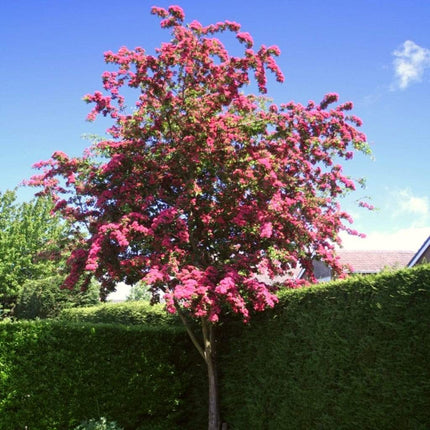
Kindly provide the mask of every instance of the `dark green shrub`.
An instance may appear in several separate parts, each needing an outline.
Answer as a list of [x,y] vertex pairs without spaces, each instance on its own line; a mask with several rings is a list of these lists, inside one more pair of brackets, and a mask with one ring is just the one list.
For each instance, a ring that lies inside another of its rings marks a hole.
[[56,317],[63,309],[78,306],[87,306],[99,303],[99,286],[93,282],[86,291],[62,289],[60,288],[64,279],[62,276],[52,276],[50,277],[34,280],[29,280],[25,282],[17,300],[17,304],[13,314],[15,318],[22,319],[49,318]]
[[109,421],[105,418],[103,417],[99,419],[98,420],[94,419],[87,420],[82,423],[73,430],[124,430],[120,427],[119,427],[117,423],[113,421]]

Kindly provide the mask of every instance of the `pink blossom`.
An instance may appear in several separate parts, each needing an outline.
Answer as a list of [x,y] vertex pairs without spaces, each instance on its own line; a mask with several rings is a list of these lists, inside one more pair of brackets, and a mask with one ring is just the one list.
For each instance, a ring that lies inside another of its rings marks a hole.
[[236,22],[226,20],[225,23],[225,24],[231,31],[238,32],[240,30],[241,26],[241,25]]
[[260,233],[260,237],[263,238],[269,238],[272,236],[273,230],[273,226],[271,222],[265,222],[261,227]]
[[230,276],[227,276],[221,280],[215,290],[216,293],[221,294],[225,294],[229,291],[235,288],[235,283],[234,279]]
[[359,203],[360,208],[361,207],[366,208],[370,210],[374,210],[375,208],[374,206],[367,202],[361,201]]
[[167,17],[168,15],[168,11],[166,9],[159,7],[154,6],[154,7],[151,8],[151,13],[154,14],[155,14],[161,17]]
[[195,21],[193,21],[189,24],[189,28],[193,29],[191,30],[200,31],[202,28],[202,24],[201,26],[200,22],[193,20]]
[[168,10],[172,15],[173,16],[181,20],[183,20],[185,17],[183,9],[180,6],[174,5],[170,6],[169,6]]
[[258,162],[267,168],[267,169],[271,169],[272,164],[270,159],[268,158],[261,158],[257,160],[260,161]]
[[241,32],[236,34],[236,36],[238,40],[245,43],[248,49],[252,47],[254,43],[252,38],[250,34],[247,32]]

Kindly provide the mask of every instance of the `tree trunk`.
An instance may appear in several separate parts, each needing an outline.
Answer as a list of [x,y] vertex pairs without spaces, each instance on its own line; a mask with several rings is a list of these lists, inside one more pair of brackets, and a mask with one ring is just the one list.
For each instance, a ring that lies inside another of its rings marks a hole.
[[[220,412],[218,388],[218,381],[216,355],[215,330],[215,326],[205,318],[201,318],[201,323],[203,339],[203,346],[200,345],[179,305],[175,303],[176,308],[181,319],[184,324],[190,338],[196,348],[206,363],[208,374],[208,383],[209,387],[208,396],[208,402],[209,406],[208,415],[208,430],[220,430]],[[223,430],[226,429],[226,425],[223,425]]]
[[216,360],[215,339],[215,328],[211,323],[206,320],[202,320],[202,327],[204,343],[204,356],[207,367],[208,375],[208,382],[209,386],[208,397],[209,410],[208,411],[208,430],[220,430],[220,412],[219,405],[218,384]]

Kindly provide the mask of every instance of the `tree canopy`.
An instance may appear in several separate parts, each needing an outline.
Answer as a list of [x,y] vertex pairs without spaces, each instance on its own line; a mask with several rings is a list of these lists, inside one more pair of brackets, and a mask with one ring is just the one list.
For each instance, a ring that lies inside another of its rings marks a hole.
[[61,267],[65,262],[61,263],[61,254],[69,238],[69,228],[59,214],[54,216],[50,213],[53,208],[52,199],[45,197],[38,197],[29,202],[18,203],[16,191],[8,190],[0,194],[0,303],[2,308],[7,309],[14,306],[24,283],[29,280],[34,280],[58,274]]
[[[93,145],[82,157],[72,158],[61,152],[55,152],[50,160],[35,165],[43,171],[29,181],[57,200],[56,209],[72,222],[83,224],[90,235],[73,250],[69,261],[71,269],[66,285],[71,286],[88,275],[94,274],[108,292],[119,280],[131,283],[142,281],[150,285],[155,302],[163,295],[168,310],[200,319],[203,330],[202,344],[190,333],[199,351],[211,368],[212,329],[224,310],[234,311],[248,321],[251,310],[261,311],[277,302],[275,276],[287,274],[298,266],[309,268],[313,259],[322,260],[339,274],[341,269],[334,250],[342,230],[357,234],[347,226],[352,220],[339,205],[339,198],[355,188],[354,181],[344,174],[340,163],[353,157],[354,150],[368,151],[364,134],[358,131],[361,121],[350,113],[352,102],[332,106],[339,100],[337,95],[329,94],[319,103],[310,102],[306,106],[293,102],[276,105],[265,97],[267,73],[272,72],[280,83],[285,80],[274,59],[281,53],[276,46],[255,48],[251,35],[241,31],[238,23],[227,21],[205,26],[196,21],[184,26],[184,13],[177,5],[166,9],[155,7],[151,11],[162,18],[161,27],[171,30],[171,40],[149,55],[143,48],[130,49],[123,47],[117,53],[107,52],[104,59],[112,68],[102,74],[104,92],[97,91],[84,97],[95,106],[88,116],[93,121],[99,113],[112,119],[109,138]],[[230,55],[216,34],[229,31],[244,48],[241,56]],[[244,92],[253,81],[257,84],[260,96]],[[256,273],[266,274],[267,283],[257,279]],[[299,285],[295,280],[287,280],[285,286],[292,287]],[[136,95],[134,100],[128,98],[134,88]]]
[[[353,107],[348,103],[327,109],[338,97],[330,93],[319,105],[312,102],[305,106],[292,102],[276,106],[263,98],[241,92],[255,75],[261,93],[266,93],[266,70],[271,70],[282,83],[283,77],[273,58],[280,53],[277,47],[262,47],[255,52],[251,36],[240,31],[239,24],[228,21],[205,27],[194,21],[187,26],[182,25],[183,15],[180,8],[172,7],[168,10],[156,7],[152,11],[163,18],[162,27],[172,28],[173,40],[159,47],[155,56],[146,54],[142,48],[105,53],[106,62],[117,66],[118,70],[103,73],[103,85],[109,96],[98,91],[84,98],[96,105],[88,117],[93,120],[100,113],[113,119],[114,123],[109,130],[112,139],[96,143],[82,158],[70,158],[62,152],[56,152],[51,160],[36,164],[46,172],[33,178],[31,183],[45,186],[45,192],[57,198],[56,209],[73,221],[85,223],[91,237],[73,251],[72,272],[68,282],[72,284],[81,272],[94,272],[108,289],[121,279],[132,283],[142,279],[153,286],[153,293],[163,290],[171,312],[177,302],[186,305],[197,316],[206,316],[212,321],[217,321],[221,303],[226,301],[233,310],[248,317],[247,303],[260,310],[275,300],[272,289],[255,278],[256,272],[266,272],[271,279],[299,265],[309,267],[311,259],[321,259],[338,271],[339,267],[333,252],[335,243],[340,243],[338,232],[345,229],[350,217],[340,207],[337,198],[355,187],[352,180],[344,175],[339,160],[352,158],[354,149],[365,149],[365,136],[353,127],[362,123],[354,116],[344,114]],[[243,57],[230,56],[220,41],[211,34],[230,30],[245,47]],[[135,108],[126,113],[125,99],[119,92],[124,85],[137,89]],[[69,193],[68,199],[61,199],[60,194]]]

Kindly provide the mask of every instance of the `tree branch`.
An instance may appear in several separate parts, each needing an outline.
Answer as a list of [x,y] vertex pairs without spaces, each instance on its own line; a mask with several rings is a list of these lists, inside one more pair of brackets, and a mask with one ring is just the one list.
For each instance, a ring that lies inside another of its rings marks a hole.
[[206,361],[204,350],[200,344],[199,343],[195,335],[191,329],[190,325],[178,303],[175,300],[175,307],[181,320],[184,325],[189,336],[192,342],[201,356]]

